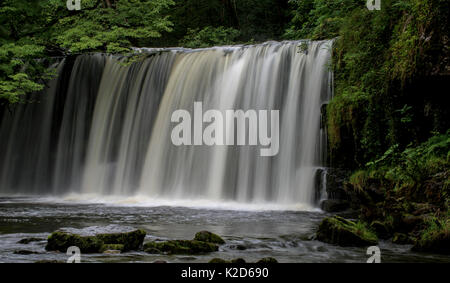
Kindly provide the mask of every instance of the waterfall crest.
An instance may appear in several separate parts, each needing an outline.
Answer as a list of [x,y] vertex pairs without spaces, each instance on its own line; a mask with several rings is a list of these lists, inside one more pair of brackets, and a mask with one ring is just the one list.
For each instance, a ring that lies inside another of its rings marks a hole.
[[[4,111],[0,124],[0,193],[4,194],[19,193],[23,194],[58,195],[73,193],[126,196],[143,195],[153,198],[178,199],[230,200],[245,203],[310,204],[314,203],[315,171],[321,164],[323,146],[320,123],[321,105],[330,99],[330,73],[328,69],[331,41],[307,42],[308,49],[300,48],[300,42],[272,42],[251,46],[218,47],[199,50],[170,49],[164,50],[139,50],[150,54],[145,60],[125,66],[121,58],[102,54],[80,55],[72,63],[68,58],[57,64],[58,77],[51,82],[44,93],[32,95],[39,103],[19,105],[10,111]],[[194,102],[203,102],[203,110],[279,110],[280,116],[279,154],[272,157],[261,157],[258,148],[247,146],[174,146],[171,141],[171,114],[180,108],[193,113]]]

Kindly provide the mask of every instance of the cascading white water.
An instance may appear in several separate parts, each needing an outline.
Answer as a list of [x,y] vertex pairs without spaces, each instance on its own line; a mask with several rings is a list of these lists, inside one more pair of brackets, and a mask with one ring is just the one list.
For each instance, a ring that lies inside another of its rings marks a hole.
[[[150,54],[147,59],[129,66],[120,63],[120,58],[99,54],[78,56],[72,65],[64,60],[59,66],[59,78],[52,82],[48,90],[40,96],[41,103],[17,106],[12,113],[4,111],[0,127],[0,144],[5,150],[0,153],[0,193],[64,194],[69,192],[76,193],[129,196],[137,194],[153,198],[221,201],[230,200],[244,203],[313,204],[315,171],[321,164],[320,107],[330,96],[330,79],[328,67],[331,41],[309,42],[306,52],[299,47],[300,42],[272,42],[251,46],[219,47],[201,50],[140,50]],[[226,110],[279,110],[280,116],[279,154],[272,157],[260,156],[258,147],[244,146],[176,146],[171,143],[171,114],[181,108],[193,113],[194,102],[202,102],[204,111],[209,109]]]

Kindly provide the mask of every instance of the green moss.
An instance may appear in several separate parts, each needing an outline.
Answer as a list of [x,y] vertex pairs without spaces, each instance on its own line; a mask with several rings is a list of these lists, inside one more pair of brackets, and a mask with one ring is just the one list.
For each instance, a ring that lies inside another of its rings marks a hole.
[[58,231],[53,233],[48,237],[48,241],[46,246],[46,250],[51,251],[55,251],[66,252],[69,247],[74,246],[78,247],[82,253],[96,253],[100,252],[102,247],[104,243],[100,240],[94,236],[82,236]]
[[98,239],[102,241],[105,244],[119,244],[123,245],[122,251],[139,250],[142,245],[144,239],[147,233],[143,230],[136,230],[130,232],[122,233],[100,234],[96,235]]
[[220,244],[224,244],[225,242],[221,237],[216,234],[206,231],[202,231],[195,234],[194,240],[199,241],[207,242],[212,243]]
[[140,248],[143,242],[146,232],[142,230],[137,230],[131,232],[123,233],[101,234],[93,236],[82,236],[75,234],[58,231],[52,233],[48,238],[46,250],[65,252],[69,247],[74,246],[78,247],[82,253],[100,253],[107,249],[106,247],[115,247],[111,249],[117,249],[122,251],[137,250]]
[[376,234],[368,228],[366,224],[361,222],[354,222],[343,218],[338,216],[333,217],[325,218],[320,225],[317,234],[317,239],[321,241],[342,246],[369,246],[376,245],[378,241]]

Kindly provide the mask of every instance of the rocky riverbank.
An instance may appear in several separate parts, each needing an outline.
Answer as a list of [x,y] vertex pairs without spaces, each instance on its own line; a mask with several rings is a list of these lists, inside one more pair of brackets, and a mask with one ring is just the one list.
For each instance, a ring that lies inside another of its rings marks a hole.
[[[329,170],[326,179],[326,189],[329,199],[322,202],[321,206],[323,210],[341,215],[346,218],[338,216],[325,218],[318,227],[317,239],[321,241],[342,246],[368,246],[375,245],[379,239],[388,240],[401,245],[412,245],[412,251],[445,254],[450,254],[450,225],[448,209],[448,197],[444,192],[444,184],[449,175],[436,175],[425,182],[426,193],[417,193],[413,194],[411,188],[396,189],[386,179],[375,174],[357,173],[352,175],[346,170]],[[442,199],[443,195],[447,199]]]

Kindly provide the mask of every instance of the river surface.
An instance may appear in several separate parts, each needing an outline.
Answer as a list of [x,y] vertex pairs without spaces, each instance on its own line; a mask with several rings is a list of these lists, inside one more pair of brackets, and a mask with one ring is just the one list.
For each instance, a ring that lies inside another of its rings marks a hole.
[[[174,206],[163,206],[125,202],[92,202],[76,201],[69,198],[62,199],[23,197],[0,197],[0,262],[34,262],[40,260],[53,260],[66,261],[68,256],[63,253],[45,251],[46,239],[51,232],[61,228],[78,229],[90,233],[141,228],[147,231],[146,241],[158,239],[192,239],[197,231],[207,230],[219,234],[225,239],[226,244],[221,246],[218,252],[202,255],[189,256],[183,255],[152,255],[141,252],[131,252],[113,255],[105,254],[82,254],[81,262],[153,262],[159,260],[188,263],[206,262],[215,257],[226,259],[243,258],[248,262],[254,262],[263,257],[274,257],[280,262],[367,262],[366,248],[343,248],[312,240],[320,220],[329,215],[313,208],[308,211],[285,211],[278,209],[265,210],[263,207],[249,206],[234,207],[221,204],[205,206],[195,208],[195,204],[188,207]],[[388,241],[383,241],[379,244],[382,262],[450,262],[450,258],[446,256],[412,253],[409,246],[394,245]],[[34,236],[43,240],[19,245],[18,240]],[[36,252],[33,254],[25,255],[14,253],[21,250]]]

